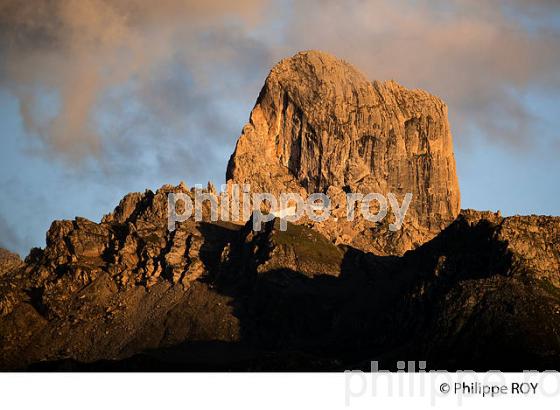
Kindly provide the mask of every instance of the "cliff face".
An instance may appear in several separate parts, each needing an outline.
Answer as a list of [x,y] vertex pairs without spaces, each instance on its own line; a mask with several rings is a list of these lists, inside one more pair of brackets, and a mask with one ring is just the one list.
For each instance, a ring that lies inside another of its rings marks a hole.
[[[231,183],[250,183],[253,192],[285,192],[328,193],[339,211],[337,224],[318,224],[317,229],[333,239],[379,253],[401,253],[427,240],[456,218],[460,209],[460,196],[446,105],[439,99],[422,90],[409,90],[394,82],[370,82],[350,64],[322,52],[309,51],[300,53],[277,64],[268,76],[228,165],[227,178]],[[350,224],[342,220],[346,208],[344,192],[394,194],[401,200],[407,192],[412,193],[412,200],[404,224],[404,230],[385,242],[373,241],[372,232],[380,228],[359,218]]]
[[24,261],[0,249],[0,369],[159,370],[341,370],[359,367],[369,369],[369,360],[381,360],[386,369],[394,367],[397,360],[428,360],[429,368],[489,370],[560,369],[560,217],[520,216],[505,218],[495,213],[464,210],[457,215],[459,196],[444,104],[422,91],[408,91],[393,83],[370,83],[350,65],[324,54],[308,51],[278,64],[269,76],[228,166],[229,183],[251,183],[253,191],[262,190],[273,193],[327,191],[339,206],[346,188],[359,192],[377,191],[414,192],[407,228],[395,233],[359,220],[347,227],[341,219],[325,224],[289,224],[287,232],[279,229],[279,219],[266,223],[262,231],[254,232],[251,225],[209,221],[209,208],[203,208],[204,221],[184,220],[171,233],[167,228],[167,195],[172,192],[194,195],[184,184],[128,195],[99,224],[82,218],[53,222],[47,234],[46,249],[33,249]]

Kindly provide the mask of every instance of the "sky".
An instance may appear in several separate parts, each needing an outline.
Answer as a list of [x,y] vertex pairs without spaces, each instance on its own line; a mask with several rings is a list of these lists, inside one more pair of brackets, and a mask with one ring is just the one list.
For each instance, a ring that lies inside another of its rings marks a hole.
[[218,185],[224,182],[227,161],[270,68],[281,59],[307,49],[321,49],[351,62],[372,80],[394,80],[410,88],[423,88],[447,101],[452,129],[463,208],[500,211],[505,215],[524,214],[560,215],[560,126],[560,3],[555,0],[437,0],[349,1],[227,0],[142,2],[138,0],[0,0],[0,246],[25,256],[32,246],[45,247],[45,234],[53,220],[83,216],[96,221],[114,208],[126,193],[186,182],[190,186],[210,180]]

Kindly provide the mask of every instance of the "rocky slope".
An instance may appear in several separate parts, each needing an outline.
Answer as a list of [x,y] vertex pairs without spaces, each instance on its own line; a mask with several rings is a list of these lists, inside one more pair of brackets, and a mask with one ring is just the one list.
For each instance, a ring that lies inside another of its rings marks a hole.
[[[394,368],[398,360],[426,360],[431,369],[560,369],[560,217],[522,216],[503,218],[499,214],[469,210],[458,212],[459,195],[444,104],[422,91],[408,91],[395,84],[368,83],[353,67],[322,53],[304,53],[279,63],[269,76],[228,167],[229,182],[247,182],[264,189],[338,192],[347,185],[354,189],[396,189],[401,185],[419,195],[404,233],[387,233],[385,226],[369,227],[362,220],[349,227],[303,223],[281,231],[278,219],[268,222],[260,232],[253,232],[251,223],[209,222],[209,207],[203,209],[204,220],[178,222],[174,231],[167,230],[168,193],[195,194],[183,184],[128,195],[99,224],[82,218],[51,223],[45,249],[33,249],[23,262],[13,254],[0,251],[0,368],[43,370],[320,370],[369,369],[369,360],[379,360],[384,368]],[[362,141],[362,135],[377,129],[375,145]],[[366,164],[367,173],[357,178],[352,163]],[[406,121],[416,117],[416,132],[407,131]],[[340,238],[343,227],[350,237]]]
[[[148,235],[138,228],[167,204],[163,194],[169,188],[139,196],[131,214],[124,220],[121,205],[99,225],[79,219],[70,223],[64,241],[54,241],[54,229],[49,230],[49,244],[44,251],[34,250],[21,269],[6,274],[1,278],[2,314],[0,321],[0,364],[3,369],[26,368],[38,369],[259,370],[283,370],[369,368],[369,360],[377,360],[393,368],[397,360],[428,360],[430,368],[467,368],[488,369],[559,368],[560,338],[560,273],[560,217],[522,217],[502,218],[497,214],[465,211],[434,239],[403,256],[379,256],[346,246],[337,246],[311,228],[290,224],[286,233],[280,230],[277,218],[257,234],[248,226],[186,222],[173,234],[155,229]],[[72,238],[81,238],[79,243],[89,245],[71,248]],[[157,256],[147,262],[150,250]],[[144,268],[151,264],[158,267],[152,270]]]
[[0,276],[17,268],[21,266],[23,262],[18,255],[1,248],[0,249]]

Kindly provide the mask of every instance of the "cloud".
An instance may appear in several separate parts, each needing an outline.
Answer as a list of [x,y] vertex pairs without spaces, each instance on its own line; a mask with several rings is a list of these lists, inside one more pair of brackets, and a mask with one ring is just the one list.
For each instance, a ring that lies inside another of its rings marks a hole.
[[[227,120],[220,102],[243,90],[254,78],[246,74],[255,66],[266,66],[267,50],[246,34],[260,19],[264,4],[259,0],[228,1],[224,0],[206,2],[170,0],[147,2],[127,0],[41,0],[26,2],[7,0],[0,7],[0,29],[3,34],[0,44],[0,85],[11,91],[20,101],[20,112],[27,132],[40,140],[44,152],[73,164],[84,166],[84,159],[91,159],[102,168],[114,173],[125,168],[130,159],[139,158],[139,152],[153,162],[170,148],[162,144],[177,143],[179,150],[186,141],[195,144],[203,136],[218,143],[225,138],[225,127],[219,122]],[[229,70],[227,77],[218,68]]]
[[73,165],[93,164],[107,174],[137,175],[150,169],[170,177],[177,173],[203,179],[223,172],[226,157],[248,112],[239,113],[239,106],[248,111],[270,66],[276,61],[299,50],[314,48],[329,51],[352,62],[372,79],[394,79],[410,87],[421,87],[444,98],[449,104],[453,129],[460,145],[466,143],[475,130],[503,146],[521,146],[533,144],[532,126],[537,120],[522,98],[529,89],[540,88],[560,92],[560,55],[559,8],[556,1],[433,1],[421,0],[371,1],[351,0],[343,2],[329,0],[293,1],[241,0],[196,1],[164,0],[148,2],[129,0],[41,0],[31,1],[5,0],[0,7],[0,55],[0,84],[17,96],[26,130],[41,142],[39,150]]
[[[325,1],[297,2],[288,42],[308,48],[325,48],[353,63],[365,71],[370,78],[383,79],[394,79],[410,87],[424,88],[444,98],[451,108],[450,112],[459,142],[464,142],[473,127],[487,136],[488,140],[508,145],[531,144],[533,139],[530,130],[536,120],[523,102],[523,93],[532,88],[560,91],[560,3],[552,1],[498,2],[456,0],[446,1],[410,1],[398,0],[389,2],[381,1],[353,1],[345,2]],[[542,16],[556,17],[556,25]]]

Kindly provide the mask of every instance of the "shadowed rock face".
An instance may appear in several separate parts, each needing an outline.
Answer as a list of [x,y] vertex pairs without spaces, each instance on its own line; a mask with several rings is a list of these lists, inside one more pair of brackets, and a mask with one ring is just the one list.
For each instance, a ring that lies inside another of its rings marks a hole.
[[[459,197],[444,104],[422,91],[408,91],[393,83],[370,83],[351,66],[322,53],[308,52],[280,62],[269,76],[228,167],[229,182],[247,182],[269,192],[325,190],[336,198],[347,186],[355,191],[411,189],[421,201],[412,208],[409,226],[404,232],[388,233],[385,226],[369,226],[362,221],[348,227],[339,222],[326,225],[289,224],[286,232],[279,229],[278,219],[265,224],[261,232],[253,232],[251,220],[245,225],[209,221],[208,206],[203,209],[204,221],[187,220],[176,224],[174,232],[167,230],[167,196],[170,192],[194,195],[182,184],[128,195],[99,224],[80,217],[72,221],[54,221],[48,231],[46,249],[33,249],[24,261],[0,249],[0,369],[95,370],[319,370],[369,369],[371,359],[380,361],[383,368],[394,369],[397,360],[427,360],[429,369],[466,369],[487,370],[560,369],[560,217],[522,216],[503,218],[495,213],[464,210],[457,217]],[[349,241],[339,240],[340,233],[350,232]]]
[[334,203],[344,209],[342,191],[365,193],[395,193],[400,201],[407,192],[412,193],[412,201],[404,223],[404,230],[385,242],[371,241],[371,231],[380,228],[359,218],[354,223],[318,224],[317,229],[333,239],[379,253],[401,253],[427,240],[456,218],[460,209],[460,196],[446,106],[441,100],[422,90],[409,90],[394,82],[371,82],[350,64],[322,52],[308,51],[283,60],[271,70],[228,165],[227,178],[231,183],[249,183],[254,192],[321,192],[330,194]]

